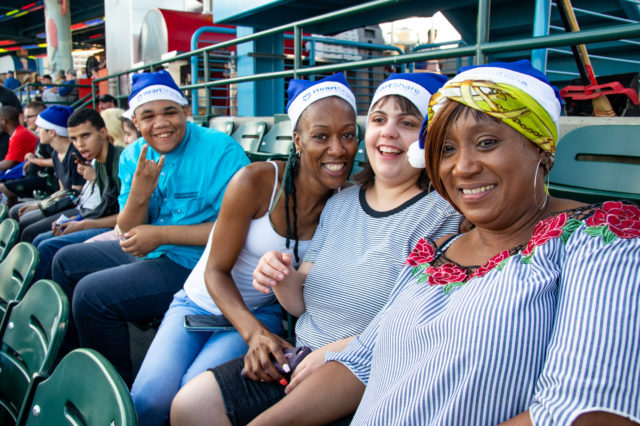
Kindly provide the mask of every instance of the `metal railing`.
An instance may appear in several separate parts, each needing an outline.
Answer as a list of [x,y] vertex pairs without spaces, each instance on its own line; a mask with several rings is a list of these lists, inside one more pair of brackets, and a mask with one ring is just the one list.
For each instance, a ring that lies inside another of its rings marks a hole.
[[[317,64],[315,61],[304,64],[303,45],[304,38],[302,32],[305,26],[355,14],[359,14],[378,7],[400,3],[405,0],[378,0],[302,20],[200,48],[165,59],[139,66],[92,80],[92,94],[101,81],[115,79],[119,103],[126,95],[121,94],[121,78],[137,71],[154,71],[174,61],[194,59],[196,66],[192,76],[192,83],[180,88],[191,92],[192,99],[197,99],[197,90],[204,89],[208,91],[221,87],[235,84],[273,79],[299,78],[303,76],[321,75],[334,72],[367,69],[378,67],[400,67],[426,61],[443,59],[473,57],[478,64],[486,61],[487,55],[507,52],[554,48],[579,43],[594,43],[640,37],[640,23],[628,23],[602,28],[583,30],[578,32],[557,34],[495,42],[488,41],[484,36],[489,15],[488,0],[479,0],[479,9],[477,25],[479,37],[474,44],[457,46],[452,48],[418,51],[402,54],[334,63]],[[193,78],[199,72],[197,64],[202,63],[204,75],[208,75],[207,68],[210,64],[211,55],[224,51],[229,47],[256,40],[260,38],[283,33],[292,30],[294,43],[293,61],[290,69],[199,82]],[[197,117],[206,122],[211,114],[210,104],[211,99],[207,99],[207,108],[204,115]],[[197,101],[195,105],[194,116],[198,116]],[[308,60],[312,56],[308,52]]]
[[[576,7],[572,7],[576,15],[583,15],[595,17],[600,19],[607,20],[617,23],[628,24],[638,24],[639,21],[584,9]],[[638,69],[640,69],[640,61],[636,60],[621,58],[609,55],[599,55],[591,53],[588,56],[593,59],[598,59],[607,62],[618,62],[638,65]],[[578,77],[581,75],[577,72],[572,72],[550,69],[545,69],[546,73],[565,75],[572,77]],[[570,50],[550,48],[546,51],[565,56],[572,56],[573,52]],[[622,44],[640,45],[640,42],[632,40],[623,39],[614,40]],[[566,32],[565,28],[549,24],[547,29],[562,32]],[[556,2],[551,2],[551,6],[557,7]]]
[[82,103],[91,97],[92,93],[87,94],[82,98],[69,100],[69,99],[46,100],[41,99],[45,90],[41,90],[42,88],[61,87],[72,87],[73,89],[84,88],[91,88],[92,86],[88,84],[79,84],[67,85],[60,83],[52,83],[48,84],[29,82],[20,86],[13,90],[22,105],[26,104],[31,101],[36,100],[48,104],[52,104],[69,105],[75,108],[86,106]]

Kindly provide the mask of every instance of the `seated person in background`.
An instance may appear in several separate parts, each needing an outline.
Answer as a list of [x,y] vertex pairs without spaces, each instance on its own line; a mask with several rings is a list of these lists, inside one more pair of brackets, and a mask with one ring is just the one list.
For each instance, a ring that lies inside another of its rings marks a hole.
[[[261,330],[249,340],[249,350],[245,358],[238,358],[199,375],[181,389],[172,404],[171,421],[174,425],[208,423],[213,424],[246,423],[283,397],[321,364],[327,351],[343,349],[354,336],[361,333],[385,303],[404,261],[414,244],[425,234],[435,238],[458,230],[460,219],[451,206],[435,192],[428,192],[429,183],[425,173],[410,166],[406,154],[409,147],[416,139],[430,97],[446,80],[445,76],[424,73],[420,74],[394,74],[376,90],[369,110],[365,140],[369,165],[357,179],[359,185],[348,188],[335,195],[327,202],[311,244],[299,269],[293,269],[291,255],[277,251],[270,252],[262,258],[254,275],[254,286],[269,294],[272,288],[283,307],[298,319],[296,326],[296,345],[315,349],[294,371],[290,385],[276,370],[271,357],[283,365],[287,363],[281,350],[291,346],[285,340]],[[234,323],[242,321],[242,311],[224,311],[225,315]],[[274,279],[263,279],[262,274],[275,270]],[[304,103],[304,97],[298,96],[293,102]],[[245,377],[239,375],[244,367]]]
[[[0,106],[14,106],[22,115],[22,106],[19,99],[11,90],[7,88],[0,84]],[[8,143],[10,135],[0,130],[0,158],[4,158],[8,150]]]
[[421,133],[429,176],[438,192],[452,203],[475,227],[468,232],[435,240],[421,239],[409,257],[387,306],[345,352],[328,354],[326,364],[276,406],[255,421],[255,425],[326,423],[358,408],[353,424],[425,424],[534,425],[629,425],[640,420],[640,320],[640,209],[633,204],[620,202],[588,205],[547,195],[543,180],[553,164],[561,102],[545,76],[525,61],[467,67],[433,96],[429,110],[428,133]]
[[[304,103],[290,101],[288,111],[292,123],[294,144],[288,162],[259,162],[251,164],[235,175],[226,191],[219,217],[210,235],[205,251],[183,287],[175,296],[151,345],[132,387],[132,397],[139,422],[146,425],[161,425],[168,423],[171,401],[182,385],[209,368],[244,354],[248,348],[247,342],[260,338],[261,334],[282,334],[282,310],[272,294],[263,294],[254,289],[252,274],[261,256],[269,250],[283,250],[297,259],[293,264],[298,265],[310,242],[325,203],[334,191],[344,184],[351,169],[358,144],[356,137],[356,109],[355,98],[342,74],[337,74],[312,83],[291,79],[288,91],[290,100],[303,87],[308,94],[318,87],[325,89]],[[234,322],[235,330],[208,332],[187,330],[184,326],[184,315],[215,315],[224,318],[223,314]]]
[[[42,98],[43,102],[51,103],[60,102],[64,102],[67,100],[58,94],[58,92],[61,86],[49,86],[44,92]],[[66,78],[66,74],[64,70],[58,70],[55,75],[55,84],[61,84],[65,83]]]
[[123,116],[120,118],[122,127],[124,134],[123,141],[126,146],[136,141],[141,135],[131,120]]
[[[54,105],[41,112],[36,120],[40,143],[51,145],[55,152],[52,157],[55,174],[59,181],[59,189],[80,191],[86,180],[78,172],[75,162],[74,154],[80,156],[79,152],[74,148],[68,138],[67,121],[73,112],[72,108],[66,106]],[[36,201],[17,204],[10,209],[10,216],[19,220],[21,232],[21,241],[32,242],[37,235],[51,229],[51,224],[57,220],[58,214],[46,217],[40,210]],[[69,217],[79,213],[75,207],[59,212]]]
[[78,99],[78,89],[79,88],[75,87],[76,83],[76,71],[73,69],[69,69],[65,75],[65,81],[62,86],[58,87],[58,95],[61,101],[74,102]]
[[97,191],[100,200],[98,205],[87,208],[81,201],[78,206],[79,214],[68,218],[66,222],[53,222],[51,231],[40,234],[33,241],[40,254],[40,258],[34,279],[51,278],[51,262],[56,252],[61,248],[68,245],[81,242],[109,230],[115,226],[118,209],[118,196],[120,188],[120,181],[118,177],[119,159],[123,148],[115,146],[109,143],[106,126],[99,113],[92,109],[82,109],[73,113],[70,117],[67,124],[69,133],[69,138],[82,156],[77,159],[79,167],[90,167],[91,161],[95,160],[94,166],[95,178],[85,184],[91,186],[93,191]]
[[111,108],[115,108],[117,103],[115,98],[109,94],[105,94],[101,96],[100,96],[98,100],[98,111],[101,113]]
[[12,91],[16,89],[21,85],[19,80],[14,76],[14,72],[13,70],[9,70],[6,74],[6,78],[4,82],[4,86],[10,90],[12,90]]
[[212,223],[216,220],[226,186],[234,174],[249,162],[240,145],[232,137],[187,121],[182,108],[188,103],[167,71],[133,75],[132,93],[129,98],[130,113],[143,136],[124,150],[120,158],[119,174],[121,186],[117,224],[122,233],[123,241],[105,241],[70,245],[56,252],[52,267],[52,276],[72,298],[72,310],[81,346],[98,350],[110,360],[128,384],[132,382],[132,376],[127,321],[147,321],[159,318],[165,313],[174,295],[181,287],[202,254]]
[[127,146],[124,142],[124,138],[125,134],[122,125],[121,117],[125,110],[118,108],[110,108],[99,112],[104,121],[106,126],[110,142],[115,145],[123,148]]
[[[48,194],[54,191],[50,183],[50,177],[53,173],[53,162],[51,158],[53,150],[49,144],[43,144],[38,142],[35,149],[35,153],[30,152],[25,155],[24,160],[24,177],[19,179],[11,180],[0,184],[0,190],[7,198],[7,204],[10,208],[16,203],[18,197],[25,198],[31,198],[35,190],[42,191]],[[26,128],[37,135],[37,128],[36,121],[38,114],[44,110],[46,106],[40,102],[35,101],[26,105],[24,109],[24,120]]]
[[8,152],[0,163],[0,171],[8,170],[22,162],[27,154],[34,152],[38,138],[30,131],[21,125],[19,119],[19,111],[13,106],[8,105],[0,107],[0,130],[10,135]]

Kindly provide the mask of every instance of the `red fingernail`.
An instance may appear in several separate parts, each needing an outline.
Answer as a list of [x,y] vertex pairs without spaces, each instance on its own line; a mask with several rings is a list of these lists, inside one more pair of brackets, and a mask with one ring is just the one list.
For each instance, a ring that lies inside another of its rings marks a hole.
[[287,386],[288,382],[287,380],[283,378],[284,379],[282,379],[278,382],[283,386]]

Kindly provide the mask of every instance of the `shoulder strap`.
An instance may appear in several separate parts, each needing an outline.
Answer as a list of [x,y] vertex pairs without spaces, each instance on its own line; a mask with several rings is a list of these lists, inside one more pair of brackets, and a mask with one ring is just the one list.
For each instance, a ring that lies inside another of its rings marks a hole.
[[[268,213],[270,215],[277,204],[282,195],[284,191],[285,183],[287,175],[287,168],[285,168],[285,170],[280,187],[276,196],[273,200]],[[276,181],[277,179],[277,173],[276,175]]]
[[268,208],[268,212],[271,212],[272,208],[273,208],[274,202],[275,197],[278,184],[278,168],[277,164],[273,161],[269,160],[266,161],[274,166],[275,172],[274,182],[272,192],[270,199],[270,203]]

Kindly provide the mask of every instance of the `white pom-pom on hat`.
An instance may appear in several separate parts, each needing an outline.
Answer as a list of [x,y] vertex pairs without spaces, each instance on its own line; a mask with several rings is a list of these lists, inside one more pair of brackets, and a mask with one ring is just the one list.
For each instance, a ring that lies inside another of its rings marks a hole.
[[408,160],[412,167],[420,169],[424,169],[426,165],[425,162],[425,153],[424,149],[419,146],[419,141],[414,141],[410,146],[407,153]]

